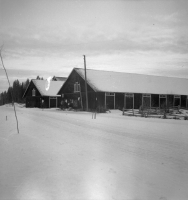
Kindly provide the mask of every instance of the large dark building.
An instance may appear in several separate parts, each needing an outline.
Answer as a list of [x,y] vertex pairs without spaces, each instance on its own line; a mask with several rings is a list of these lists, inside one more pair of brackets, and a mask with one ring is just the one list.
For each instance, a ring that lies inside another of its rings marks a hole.
[[[179,106],[184,108],[188,108],[188,79],[182,78],[168,77],[138,74],[117,72],[106,71],[96,70],[87,69],[87,81],[88,103],[89,110],[103,107],[109,109],[122,109],[123,107],[126,109],[139,109],[140,106],[147,107],[157,107],[159,108],[164,106],[175,107]],[[86,101],[85,78],[85,74],[84,69],[78,68],[74,68],[65,82],[57,94],[62,96],[62,98],[69,102],[73,102],[78,107],[86,111]]]

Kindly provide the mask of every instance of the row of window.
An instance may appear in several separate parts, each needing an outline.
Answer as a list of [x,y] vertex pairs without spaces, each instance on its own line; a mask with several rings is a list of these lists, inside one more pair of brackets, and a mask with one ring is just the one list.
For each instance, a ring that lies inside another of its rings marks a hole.
[[[77,81],[74,85],[74,92],[80,92],[80,85]],[[106,92],[106,94],[105,92],[106,96],[115,96],[115,93]],[[132,97],[135,95],[132,93],[126,93],[125,96],[128,97]],[[143,97],[151,97],[151,94],[143,94]],[[159,98],[167,98],[167,95],[159,95]],[[174,98],[179,98],[182,96],[178,95],[174,95]],[[188,96],[187,97],[188,99]]]
[[[132,93],[126,93],[125,96],[128,97],[134,97],[134,94]],[[115,96],[115,93],[111,93],[107,92],[106,95],[107,96]],[[149,97],[150,99],[151,95],[152,94],[143,94],[143,97]],[[167,95],[159,95],[159,98],[167,98]],[[181,96],[179,95],[174,95],[174,98],[181,98]],[[188,99],[188,96],[187,97]]]
[[[128,97],[132,97],[135,95],[131,93],[126,93],[125,96]],[[149,97],[150,99],[151,95],[152,94],[143,94],[143,97]],[[167,95],[159,95],[159,98],[167,98]],[[181,98],[181,95],[174,95],[174,98]],[[188,99],[188,96],[187,97]]]

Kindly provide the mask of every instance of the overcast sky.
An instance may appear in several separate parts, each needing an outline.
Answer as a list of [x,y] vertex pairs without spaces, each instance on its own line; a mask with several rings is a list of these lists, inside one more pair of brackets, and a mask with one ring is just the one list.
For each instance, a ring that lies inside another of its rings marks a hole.
[[[17,79],[23,81],[27,78],[34,78],[38,75],[42,76],[46,78],[53,75],[60,76],[67,76],[74,67],[84,67],[83,55],[86,55],[87,68],[104,70],[173,76],[184,77],[188,78],[188,1],[186,0],[127,0],[60,0],[0,0],[0,45],[4,44],[2,54],[5,66],[9,74],[11,81]],[[0,64],[0,92],[7,90],[8,86],[5,75]]]

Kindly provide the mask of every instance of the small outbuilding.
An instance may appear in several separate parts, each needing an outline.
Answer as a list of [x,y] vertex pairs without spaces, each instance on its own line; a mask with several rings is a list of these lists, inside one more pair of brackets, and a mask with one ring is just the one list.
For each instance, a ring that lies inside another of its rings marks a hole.
[[[97,70],[88,69],[86,70],[87,78],[88,108],[91,110],[103,108],[108,109],[139,109],[141,106],[146,107],[150,107],[160,108],[165,106],[187,108],[188,106],[188,92],[187,88],[188,84],[188,79],[182,78],[148,75],[128,73],[117,72]],[[58,95],[61,95],[65,101],[71,103],[77,107],[86,110],[86,100],[85,77],[85,73],[84,69],[78,68],[74,68],[61,88],[58,93]]]
[[29,84],[23,96],[23,98],[25,98],[26,103],[26,107],[30,107],[47,108],[60,107],[61,96],[57,94],[59,93],[58,92],[63,85],[64,83],[64,81],[54,81],[40,80],[32,79]]

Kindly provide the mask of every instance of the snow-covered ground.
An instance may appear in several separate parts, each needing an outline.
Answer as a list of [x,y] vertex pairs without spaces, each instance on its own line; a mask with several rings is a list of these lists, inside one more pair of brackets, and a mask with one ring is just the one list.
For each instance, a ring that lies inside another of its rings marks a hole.
[[130,200],[177,200],[188,199],[188,121],[129,117],[123,116],[121,112],[117,111],[113,111],[112,113],[98,114],[96,119],[92,119],[91,113],[62,111],[54,109],[49,109],[43,110],[31,108],[16,107],[18,116],[20,133],[18,134],[16,128],[16,122],[12,106],[0,106],[0,199],[19,200],[62,200],[66,199],[95,200],[111,200],[115,199]]

